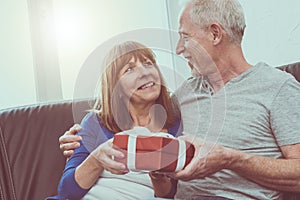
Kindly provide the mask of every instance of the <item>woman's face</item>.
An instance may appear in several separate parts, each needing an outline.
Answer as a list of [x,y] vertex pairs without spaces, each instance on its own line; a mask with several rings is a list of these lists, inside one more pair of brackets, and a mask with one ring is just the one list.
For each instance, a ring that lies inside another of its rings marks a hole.
[[145,57],[144,57],[143,61],[136,59],[133,56],[121,69],[119,73],[119,83],[121,86],[124,94],[129,98],[131,103],[137,103],[148,104],[154,103],[159,96],[161,91],[161,80],[159,75],[158,70],[151,60]]

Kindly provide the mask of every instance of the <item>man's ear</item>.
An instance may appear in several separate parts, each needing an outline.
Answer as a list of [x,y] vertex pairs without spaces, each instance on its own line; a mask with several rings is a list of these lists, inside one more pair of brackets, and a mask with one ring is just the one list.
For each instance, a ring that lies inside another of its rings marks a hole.
[[223,30],[221,26],[217,23],[213,23],[209,26],[209,30],[213,40],[213,44],[216,45],[218,45],[221,41],[223,37]]

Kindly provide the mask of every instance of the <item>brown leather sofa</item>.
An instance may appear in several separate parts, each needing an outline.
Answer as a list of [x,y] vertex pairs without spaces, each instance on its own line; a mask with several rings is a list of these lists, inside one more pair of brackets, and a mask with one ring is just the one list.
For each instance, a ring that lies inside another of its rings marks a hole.
[[[0,192],[0,200],[41,200],[48,196],[56,195],[57,187],[65,163],[65,159],[59,149],[58,141],[58,137],[68,129],[76,122],[78,123],[85,114],[85,110],[90,108],[90,103],[86,101],[79,101],[75,102],[69,101],[60,102],[27,106],[2,110],[0,112]],[[293,74],[300,83],[300,63],[291,64],[279,67],[281,69]],[[285,199],[300,199],[300,194],[287,193]],[[74,110],[76,110],[76,114],[72,114]]]

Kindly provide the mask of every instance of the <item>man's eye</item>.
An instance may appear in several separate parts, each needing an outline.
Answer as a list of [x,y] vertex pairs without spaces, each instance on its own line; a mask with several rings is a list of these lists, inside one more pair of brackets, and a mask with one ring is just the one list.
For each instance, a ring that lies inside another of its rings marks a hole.
[[181,35],[181,39],[185,40],[186,42],[189,38],[189,36],[188,35]]
[[189,40],[189,37],[188,36],[184,36],[181,38],[185,41]]

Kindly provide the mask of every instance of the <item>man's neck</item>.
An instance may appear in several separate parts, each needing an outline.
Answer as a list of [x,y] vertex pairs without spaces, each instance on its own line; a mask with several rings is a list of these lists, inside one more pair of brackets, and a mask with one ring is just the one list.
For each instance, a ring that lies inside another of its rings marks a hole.
[[217,72],[206,75],[215,92],[217,92],[228,82],[232,79],[238,76],[249,69],[251,66],[245,59],[243,55],[242,51],[240,47],[236,47],[238,48],[234,48],[226,52],[231,52],[226,55],[223,54],[222,58],[218,59],[215,63],[217,67]]

